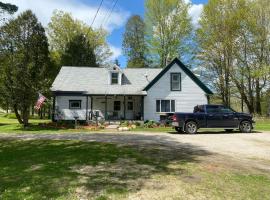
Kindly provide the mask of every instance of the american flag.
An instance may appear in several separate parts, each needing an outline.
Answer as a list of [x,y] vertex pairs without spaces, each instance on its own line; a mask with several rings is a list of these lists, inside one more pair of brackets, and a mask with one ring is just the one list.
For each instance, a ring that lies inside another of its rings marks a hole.
[[41,93],[37,94],[39,95],[38,99],[35,105],[35,109],[38,110],[40,109],[46,99],[45,95],[44,97]]

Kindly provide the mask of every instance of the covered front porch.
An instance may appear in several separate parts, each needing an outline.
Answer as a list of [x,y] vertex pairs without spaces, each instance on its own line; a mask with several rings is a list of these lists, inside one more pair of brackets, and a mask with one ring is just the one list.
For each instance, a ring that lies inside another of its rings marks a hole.
[[86,109],[87,117],[86,115],[87,120],[94,120],[97,116],[98,120],[105,120],[109,121],[118,120],[142,120],[144,119],[143,106],[143,100],[144,96],[140,95],[87,95],[86,104]]

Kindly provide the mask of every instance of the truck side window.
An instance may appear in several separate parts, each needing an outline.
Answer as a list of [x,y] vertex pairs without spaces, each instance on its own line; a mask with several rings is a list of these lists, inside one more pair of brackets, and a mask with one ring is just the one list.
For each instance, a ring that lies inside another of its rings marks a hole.
[[220,111],[219,106],[218,106],[210,105],[212,106],[207,106],[207,112],[210,113],[219,113]]
[[221,106],[220,108],[220,112],[223,113],[233,113],[233,111],[231,109],[224,106]]

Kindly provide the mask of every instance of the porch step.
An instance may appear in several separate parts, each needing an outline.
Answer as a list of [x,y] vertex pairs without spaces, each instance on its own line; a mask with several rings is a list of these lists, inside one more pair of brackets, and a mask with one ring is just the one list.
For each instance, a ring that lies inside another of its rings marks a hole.
[[108,129],[118,129],[119,125],[113,124],[109,125],[105,128]]

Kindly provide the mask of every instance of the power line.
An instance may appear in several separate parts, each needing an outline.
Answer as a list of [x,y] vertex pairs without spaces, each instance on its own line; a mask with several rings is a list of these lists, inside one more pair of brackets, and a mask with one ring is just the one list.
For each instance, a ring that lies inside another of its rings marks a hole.
[[[102,28],[102,26],[106,20],[109,15],[111,9],[108,9],[108,10],[105,15],[102,21],[101,26]],[[115,2],[115,0],[112,0],[110,8],[111,6],[112,8]]]
[[108,19],[106,19],[104,24],[106,24],[112,13],[118,1],[119,0],[116,0],[107,18]]
[[90,27],[92,27],[93,24],[100,9],[102,5],[103,1],[104,0],[101,0],[100,4],[99,5],[98,9],[95,15]]

